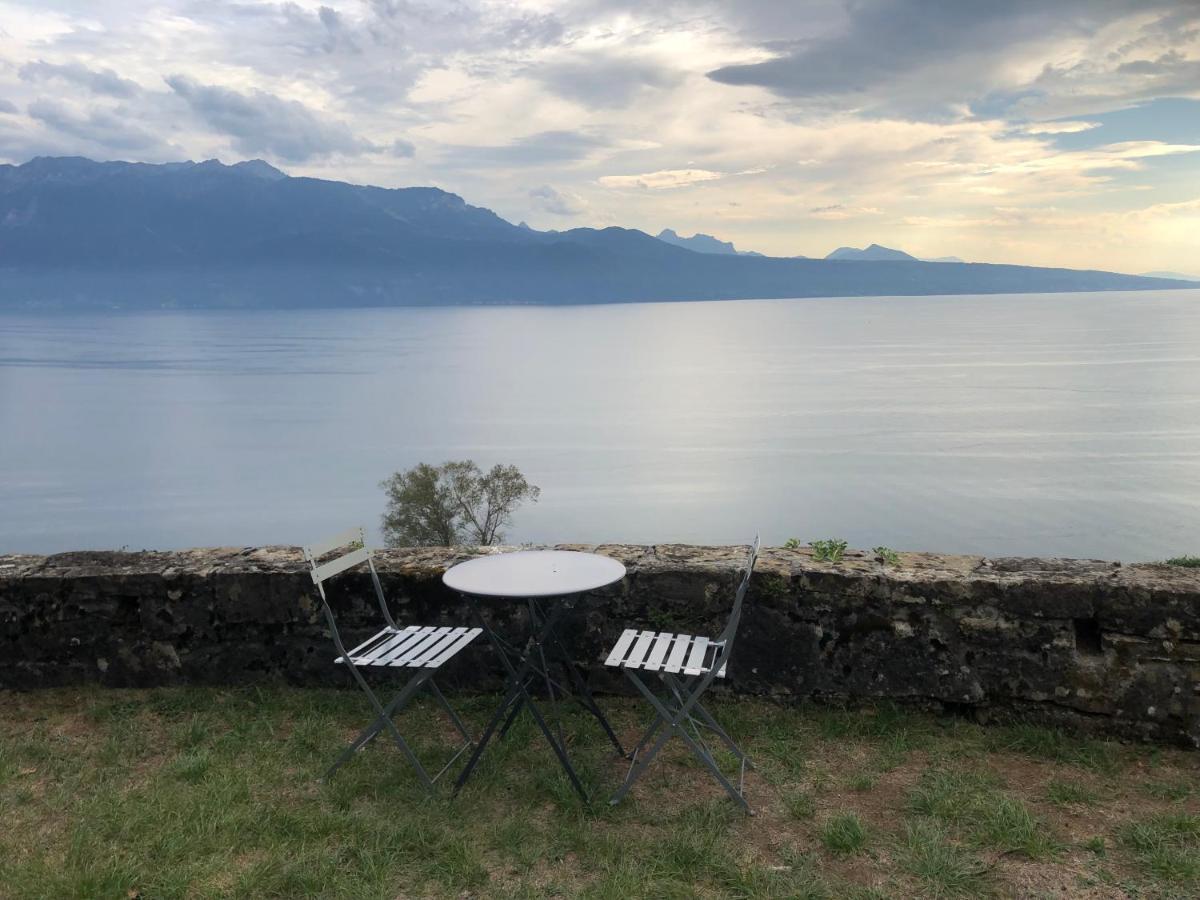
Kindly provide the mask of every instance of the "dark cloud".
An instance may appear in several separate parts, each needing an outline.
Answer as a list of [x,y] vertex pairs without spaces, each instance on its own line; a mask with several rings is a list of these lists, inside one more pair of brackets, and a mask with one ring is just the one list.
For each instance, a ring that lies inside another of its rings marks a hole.
[[495,145],[453,145],[444,149],[446,159],[462,165],[504,167],[547,165],[573,162],[584,158],[593,152],[608,145],[607,141],[581,133],[568,131],[546,131],[522,138],[507,144]]
[[77,63],[56,64],[40,60],[23,65],[19,71],[19,77],[23,80],[32,82],[55,80],[84,87],[93,93],[124,99],[132,98],[141,92],[141,88],[136,82],[123,78],[111,69],[94,70]]
[[28,104],[27,113],[31,118],[60,133],[117,152],[156,153],[164,149],[165,145],[157,136],[145,130],[118,111],[97,109],[81,112],[61,103],[42,99]]
[[670,88],[682,80],[682,73],[663,66],[613,55],[592,54],[584,57],[577,54],[570,61],[543,65],[530,70],[528,74],[540,81],[556,93],[590,108],[623,108],[629,106],[643,91]]
[[586,204],[578,197],[560,192],[549,185],[543,185],[529,191],[529,197],[532,204],[536,209],[556,215],[563,216],[574,216],[586,210]]
[[411,142],[401,139],[397,139],[392,142],[391,151],[393,156],[401,158],[411,158],[415,156],[415,147]]
[[850,106],[868,114],[893,115],[937,119],[960,114],[963,106],[988,93],[998,72],[1009,64],[1015,50],[1025,44],[1057,37],[1087,37],[1129,13],[1158,10],[1165,15],[1174,15],[1177,4],[1171,0],[1055,0],[1013,0],[1003,3],[976,3],[959,0],[867,0],[846,4],[844,26],[819,37],[762,44],[775,57],[760,63],[727,66],[708,72],[710,78],[726,85],[759,85],[793,100]]
[[10,101],[0,98],[0,113],[7,114],[15,114],[19,112],[18,107]]
[[1178,50],[1171,50],[1153,60],[1143,59],[1122,63],[1116,70],[1118,74],[1155,75],[1167,74],[1188,68],[1189,62]]
[[243,93],[219,86],[202,84],[184,75],[172,75],[165,79],[166,83],[202,119],[213,129],[230,137],[235,149],[247,155],[266,154],[291,162],[302,162],[336,153],[355,155],[377,149],[374,145],[355,136],[346,125],[319,115],[298,101],[286,100],[262,91]]

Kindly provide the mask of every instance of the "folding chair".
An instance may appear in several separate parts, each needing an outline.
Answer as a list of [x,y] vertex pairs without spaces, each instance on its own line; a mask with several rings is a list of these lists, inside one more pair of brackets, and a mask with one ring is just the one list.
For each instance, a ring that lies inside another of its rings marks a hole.
[[[391,616],[363,529],[359,527],[350,529],[329,539],[303,548],[304,557],[311,567],[311,575],[320,595],[324,611],[338,654],[334,664],[345,664],[368,698],[376,717],[342,753],[323,777],[327,780],[357,751],[363,748],[381,731],[386,729],[415,770],[424,787],[432,793],[437,780],[474,741],[461,720],[449,704],[434,680],[434,673],[481,634],[481,628],[398,626]],[[438,703],[446,712],[465,742],[438,773],[431,777],[400,733],[393,719],[421,688],[429,688]],[[345,649],[332,611],[327,600],[324,583],[331,578],[363,563],[367,564],[386,625],[382,630],[349,651]],[[415,670],[407,685],[384,707],[361,674],[364,669],[380,670],[396,668]],[[323,564],[318,560],[331,555]]]
[[[631,766],[623,783],[610,800],[613,805],[619,803],[672,735],[679,736],[721,785],[747,812],[751,812],[743,793],[745,769],[750,760],[699,701],[715,678],[723,678],[734,643],[744,601],[759,549],[759,540],[756,536],[736,593],[730,618],[718,639],[648,630],[625,629],[606,660],[605,665],[623,669],[633,684],[653,706],[656,716],[634,749]],[[701,727],[714,733],[740,761],[739,783],[736,789],[722,772],[700,732]],[[654,673],[660,679],[665,690],[661,698],[645,684],[638,672]]]

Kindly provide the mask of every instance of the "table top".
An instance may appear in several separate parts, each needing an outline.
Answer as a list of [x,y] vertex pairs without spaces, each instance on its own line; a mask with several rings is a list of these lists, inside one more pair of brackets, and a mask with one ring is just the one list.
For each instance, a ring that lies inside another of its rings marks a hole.
[[625,565],[614,559],[596,554],[574,551],[538,550],[512,552],[482,557],[461,563],[450,568],[443,575],[443,582],[453,590],[473,595],[524,599],[570,595],[600,588],[620,580],[626,573]]

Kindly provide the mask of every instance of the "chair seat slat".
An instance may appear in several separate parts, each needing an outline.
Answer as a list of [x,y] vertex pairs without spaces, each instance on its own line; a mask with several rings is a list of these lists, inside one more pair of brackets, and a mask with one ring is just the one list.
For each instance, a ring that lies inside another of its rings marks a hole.
[[376,657],[377,665],[387,665],[395,658],[421,640],[430,631],[429,627],[414,626],[407,630],[403,640],[392,645],[386,653],[381,654]]
[[392,666],[404,666],[409,665],[415,660],[422,657],[431,647],[441,642],[444,628],[431,627],[419,640],[412,644],[401,653],[392,657],[388,664]]
[[483,632],[481,628],[473,628],[467,630],[447,646],[445,646],[440,654],[424,662],[423,666],[427,668],[437,668],[444,664]]
[[358,656],[369,661],[380,659],[392,652],[396,647],[409,637],[405,632],[393,632],[390,636],[373,647],[364,652],[356,654],[352,654],[352,656]]
[[436,641],[425,648],[425,650],[415,656],[409,661],[409,665],[416,667],[423,666],[428,660],[436,657],[460,635],[468,630],[464,627],[439,628]]
[[669,656],[665,664],[664,669],[667,673],[675,674],[679,673],[685,659],[693,637],[689,635],[677,635],[676,639]]
[[684,673],[689,676],[701,675],[705,671],[704,663],[709,643],[708,637],[696,637],[692,644],[691,651],[684,669]]
[[384,638],[388,635],[397,633],[389,627],[388,627],[370,637],[357,646],[347,652],[347,656],[354,657],[359,655],[365,650],[379,640]]
[[656,632],[648,630],[640,633],[634,646],[627,659],[624,663],[625,667],[637,668],[641,666],[653,641],[656,636]]
[[648,671],[656,671],[660,669],[670,647],[676,637],[673,633],[663,632],[658,636],[645,661],[643,667]]
[[611,652],[605,662],[605,666],[620,666],[623,662],[629,649],[638,633],[637,629],[625,629]]

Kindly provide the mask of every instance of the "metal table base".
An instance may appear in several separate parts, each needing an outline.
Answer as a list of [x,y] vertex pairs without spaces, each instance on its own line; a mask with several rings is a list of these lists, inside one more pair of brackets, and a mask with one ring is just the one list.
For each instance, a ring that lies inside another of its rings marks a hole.
[[[555,599],[548,603],[532,599],[526,601],[529,613],[530,635],[521,648],[507,641],[494,630],[486,620],[478,596],[463,594],[492,645],[503,662],[507,674],[505,696],[493,714],[455,785],[455,795],[466,784],[487,746],[498,730],[502,739],[522,709],[527,708],[558,759],[577,793],[588,804],[590,799],[570,759],[560,717],[556,713],[552,730],[530,689],[540,679],[544,682],[548,701],[556,703],[558,694],[576,701],[597,720],[619,755],[629,758],[569,654],[558,630],[564,615],[574,605],[569,599]],[[551,677],[551,664],[557,663],[567,675],[564,682]]]

